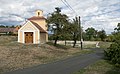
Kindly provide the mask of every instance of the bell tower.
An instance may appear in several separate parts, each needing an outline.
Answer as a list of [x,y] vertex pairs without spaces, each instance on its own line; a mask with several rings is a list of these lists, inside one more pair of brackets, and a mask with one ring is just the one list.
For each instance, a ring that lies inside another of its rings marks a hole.
[[36,16],[38,17],[43,16],[43,11],[41,10],[36,10]]

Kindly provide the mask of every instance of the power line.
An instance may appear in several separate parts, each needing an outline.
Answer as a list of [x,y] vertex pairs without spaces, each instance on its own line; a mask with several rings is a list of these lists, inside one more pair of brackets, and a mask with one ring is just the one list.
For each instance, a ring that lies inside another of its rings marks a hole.
[[61,1],[71,10],[69,6],[62,0]]
[[77,14],[76,12],[67,1],[68,0],[64,0],[68,5],[70,8],[72,10]]
[[77,15],[76,11],[72,8],[70,4],[65,0],[63,0],[65,1],[61,0],[65,5]]

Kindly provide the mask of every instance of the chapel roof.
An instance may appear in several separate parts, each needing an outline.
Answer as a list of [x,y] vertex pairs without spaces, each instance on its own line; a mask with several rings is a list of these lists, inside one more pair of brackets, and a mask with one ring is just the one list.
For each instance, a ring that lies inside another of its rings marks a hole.
[[31,23],[39,29],[41,33],[47,33],[45,30],[36,23],[32,21],[30,21]]

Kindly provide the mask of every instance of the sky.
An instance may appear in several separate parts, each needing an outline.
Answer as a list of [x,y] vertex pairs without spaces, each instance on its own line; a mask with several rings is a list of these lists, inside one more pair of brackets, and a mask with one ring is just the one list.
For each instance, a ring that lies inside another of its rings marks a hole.
[[[63,13],[69,16],[70,19],[72,19],[76,16],[81,16],[81,23],[83,27],[84,30],[88,28],[88,27],[92,27],[96,29],[96,30],[100,30],[104,29],[105,30],[107,34],[109,34],[114,31],[114,28],[117,27],[118,22],[120,22],[120,0],[0,0],[0,25],[22,25],[25,21],[26,19],[31,17],[35,15],[35,9],[36,11],[38,9],[43,10],[45,18],[49,13],[53,13],[51,12],[55,11],[55,7],[60,7]],[[73,9],[68,8],[62,1],[67,1],[72,8]]]

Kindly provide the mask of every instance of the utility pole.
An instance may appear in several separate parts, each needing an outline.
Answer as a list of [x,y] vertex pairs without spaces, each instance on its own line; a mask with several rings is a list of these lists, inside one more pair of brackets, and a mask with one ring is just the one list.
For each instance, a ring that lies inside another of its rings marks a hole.
[[80,17],[79,15],[79,26],[80,38],[81,50],[83,49],[83,44],[82,41],[83,43],[82,34],[82,29]]

